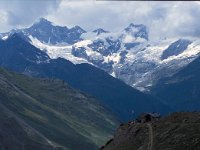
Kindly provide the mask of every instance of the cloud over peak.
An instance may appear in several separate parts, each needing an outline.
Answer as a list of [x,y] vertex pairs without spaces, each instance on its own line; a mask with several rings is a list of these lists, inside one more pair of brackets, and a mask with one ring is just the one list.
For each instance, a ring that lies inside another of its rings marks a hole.
[[29,1],[12,0],[15,1],[11,3],[6,1],[0,2],[0,25],[1,29],[7,30],[14,27],[21,27],[29,25],[33,23],[37,18],[42,17],[46,17],[51,21],[61,25],[67,26],[71,26],[78,25],[82,27],[87,30],[92,30],[98,28],[103,28],[107,30],[116,31],[121,30],[125,27],[132,22],[138,24],[142,24],[146,25],[149,29],[150,35],[150,39],[152,38],[182,36],[192,36],[199,37],[200,35],[199,21],[200,15],[200,2],[166,2],[134,1],[94,1],[83,0],[85,1],[58,0],[36,1],[31,0]]

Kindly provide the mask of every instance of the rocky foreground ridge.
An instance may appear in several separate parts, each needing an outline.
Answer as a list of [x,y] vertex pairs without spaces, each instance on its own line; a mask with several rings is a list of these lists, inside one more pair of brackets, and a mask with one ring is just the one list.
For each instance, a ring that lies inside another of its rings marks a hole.
[[105,145],[100,148],[103,150],[200,150],[200,112],[180,112],[174,113],[169,115],[165,117],[157,118],[149,117],[148,114],[144,115],[137,120],[125,124],[121,124],[115,134],[113,139],[109,140]]

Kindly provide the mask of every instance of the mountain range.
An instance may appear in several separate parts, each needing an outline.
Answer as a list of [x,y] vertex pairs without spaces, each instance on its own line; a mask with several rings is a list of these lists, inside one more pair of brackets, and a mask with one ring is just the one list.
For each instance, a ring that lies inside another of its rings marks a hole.
[[44,52],[34,46],[22,38],[20,34],[14,32],[8,39],[0,41],[0,50],[1,54],[0,59],[0,66],[8,69],[14,71],[30,76],[59,79],[63,80],[73,87],[94,96],[104,105],[109,109],[121,120],[128,120],[132,117],[134,117],[145,111],[158,111],[162,113],[168,112],[169,108],[164,105],[154,98],[146,94],[144,94],[139,91],[134,89],[118,79],[111,76],[105,72],[92,65],[86,63],[80,64],[74,64],[67,60],[62,58],[52,59]]
[[31,27],[23,29],[16,29],[6,33],[2,33],[0,37],[4,40],[14,33],[17,33],[26,39],[33,45],[49,55],[52,60],[60,57],[68,60],[75,64],[86,63],[93,65],[105,71],[112,76],[124,81],[127,84],[142,91],[148,91],[150,87],[154,85],[160,78],[172,76],[185,66],[194,60],[198,55],[200,51],[200,40],[188,37],[176,38],[168,38],[164,37],[158,40],[149,40],[149,32],[150,32],[146,26],[142,24],[134,24],[132,23],[120,31],[118,32],[114,32],[99,28],[92,31],[87,31],[78,26],[75,26],[71,28],[56,25],[49,21],[43,18],[41,18],[32,25]]
[[[174,111],[190,111],[199,110],[200,106],[199,78],[200,74],[199,69],[200,58],[199,54],[200,50],[200,40],[189,37],[175,38],[164,38],[152,41],[149,35],[149,29],[143,24],[131,24],[118,32],[113,32],[100,28],[90,31],[86,31],[79,26],[69,27],[56,25],[42,17],[30,27],[22,29],[15,29],[5,33],[0,33],[0,67],[5,68],[0,70],[0,138],[0,149],[31,149],[56,149],[60,150],[71,149],[97,149],[110,138],[120,121],[124,122],[131,119],[135,119],[138,115],[144,112],[158,112],[164,115]],[[137,137],[138,130],[146,135],[146,131],[139,125],[136,134],[134,125],[133,129],[136,142],[142,140]],[[131,145],[128,143],[128,147],[139,147],[138,143]],[[124,137],[124,133],[118,137],[128,138],[127,142],[132,138],[128,136]],[[130,128],[125,126],[125,133],[128,133]],[[173,125],[168,127],[170,131],[175,129]],[[157,136],[156,138],[165,140],[165,137],[161,137]],[[158,123],[159,127],[163,128],[164,125]],[[158,149],[163,146],[157,143]],[[159,135],[164,131],[158,130]],[[112,149],[113,143],[111,143],[111,147],[107,149]],[[163,120],[164,124],[169,121]],[[12,135],[11,139],[7,134]],[[154,128],[157,129],[157,123]],[[116,139],[117,143],[121,143]]]
[[[94,96],[116,114],[121,119],[129,120],[130,116],[135,117],[140,113],[144,111],[160,111],[163,113],[176,110],[177,107],[171,108],[166,108],[166,105],[171,106],[167,101],[163,100],[163,96],[153,94],[152,89],[156,89],[163,78],[169,78],[175,75],[193,61],[198,58],[200,49],[200,41],[196,39],[192,38],[171,39],[165,38],[155,41],[149,40],[149,30],[145,25],[132,23],[120,32],[113,32],[100,28],[91,31],[87,31],[78,26],[70,28],[56,25],[42,17],[29,28],[12,30],[9,32],[0,34],[2,39],[0,43],[5,43],[6,51],[2,48],[1,66],[31,76],[57,78],[64,80],[73,87],[85,92]],[[131,86],[139,90],[149,94],[138,94],[144,96],[136,96],[139,92],[130,87]],[[8,54],[17,49],[26,50],[22,52],[15,51],[15,54]],[[158,110],[161,106],[163,109],[163,102],[165,109]],[[142,106],[143,110],[136,110]],[[109,74],[115,78],[107,76]],[[126,86],[123,82],[130,85]],[[148,95],[153,95],[154,98]],[[176,105],[180,104],[177,101]],[[21,45],[16,43],[23,43]],[[13,46],[9,48],[10,44]],[[144,104],[148,106],[143,107]],[[116,79],[122,80],[122,82]]]

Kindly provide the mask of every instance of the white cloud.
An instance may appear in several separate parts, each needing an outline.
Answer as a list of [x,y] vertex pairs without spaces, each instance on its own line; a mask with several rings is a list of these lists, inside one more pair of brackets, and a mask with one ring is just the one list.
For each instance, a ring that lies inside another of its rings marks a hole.
[[109,30],[120,30],[127,26],[130,22],[137,23],[141,23],[147,25],[149,29],[151,38],[157,37],[170,36],[200,36],[200,30],[199,26],[200,22],[199,20],[200,16],[200,4],[197,2],[153,2],[147,1],[143,2],[129,1],[115,1],[109,2],[103,1],[88,1],[84,2],[80,1],[76,2],[63,0],[60,4],[58,9],[52,14],[48,16],[51,20],[60,24],[71,26],[75,25],[79,25],[88,30],[94,29],[98,27],[102,27]]
[[[8,30],[12,28],[17,28],[26,26],[31,24],[35,20],[39,17],[48,15],[51,11],[55,11],[56,10],[58,6],[60,1],[58,0],[41,0],[43,1],[35,0],[8,0],[10,1],[2,0],[4,1],[0,1],[0,20],[0,31],[4,31]],[[2,19],[3,17],[3,21]]]
[[[22,26],[28,25],[34,22],[35,19],[42,16],[46,17],[57,24],[64,25],[71,27],[71,26],[78,25],[82,27],[87,30],[92,30],[96,28],[101,27],[109,30],[116,31],[121,30],[127,26],[131,23],[145,24],[149,28],[150,34],[150,38],[170,36],[200,36],[199,20],[200,16],[200,2],[166,2],[134,1],[104,1],[86,0],[82,1],[78,0],[74,1],[70,0],[58,0],[36,1],[23,1],[19,4],[19,0],[7,7],[10,9],[4,9],[5,6],[0,5],[0,17],[7,21],[3,25],[3,21],[0,21],[1,24],[0,27],[5,28],[5,24],[12,27],[17,26],[17,27]],[[6,3],[8,6],[8,2],[3,2]],[[2,10],[6,11],[2,13]]]

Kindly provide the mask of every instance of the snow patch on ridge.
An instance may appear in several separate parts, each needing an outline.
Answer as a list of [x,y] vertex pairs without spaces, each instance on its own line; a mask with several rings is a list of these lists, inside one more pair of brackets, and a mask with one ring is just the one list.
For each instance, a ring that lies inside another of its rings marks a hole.
[[63,58],[68,60],[75,64],[88,63],[89,63],[88,61],[82,58],[74,57],[76,56],[72,55],[72,46],[70,45],[64,46],[64,43],[63,43],[56,45],[51,45],[45,44],[41,42],[36,38],[34,38],[31,36],[28,37],[30,38],[32,45],[33,45],[43,51],[47,53],[51,59]]
[[3,37],[2,36],[2,40],[4,40],[8,39],[9,36],[7,35]]

